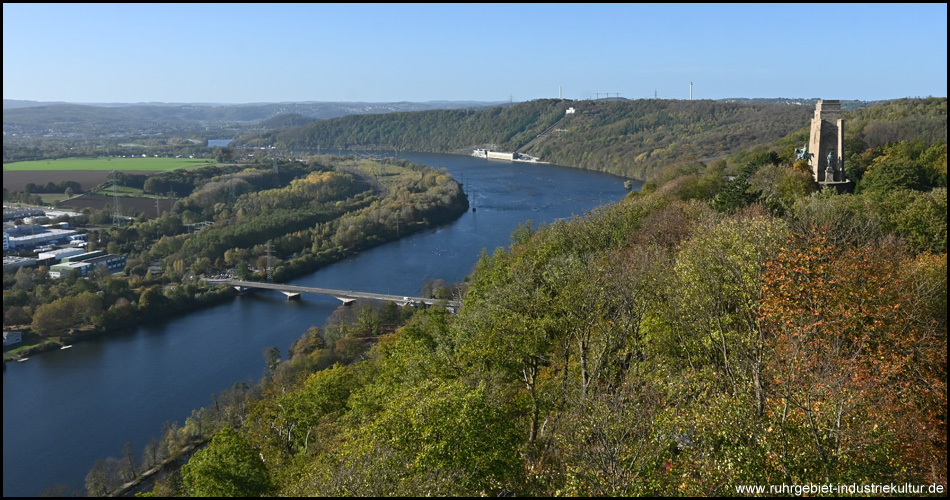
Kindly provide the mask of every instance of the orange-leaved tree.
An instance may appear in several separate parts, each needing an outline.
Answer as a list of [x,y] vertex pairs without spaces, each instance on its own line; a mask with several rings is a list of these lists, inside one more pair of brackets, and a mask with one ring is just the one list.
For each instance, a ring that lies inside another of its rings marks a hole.
[[851,246],[833,243],[820,230],[807,236],[792,235],[776,257],[767,263],[758,315],[771,345],[767,369],[770,386],[770,417],[773,421],[772,462],[794,481],[922,480],[946,482],[946,255],[912,257],[897,240],[888,239]]

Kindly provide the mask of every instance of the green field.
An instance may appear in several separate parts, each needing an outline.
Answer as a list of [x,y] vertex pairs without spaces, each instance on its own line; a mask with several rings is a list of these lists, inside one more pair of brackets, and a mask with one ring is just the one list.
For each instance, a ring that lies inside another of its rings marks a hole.
[[[149,198],[165,198],[165,195],[145,194],[143,189],[125,186],[116,186],[114,187],[110,185],[97,190],[90,191],[86,194],[95,194],[105,196],[111,196],[115,193],[122,197]],[[46,195],[42,195],[44,202],[46,199]]]
[[212,159],[207,159],[136,157],[119,158],[107,157],[101,158],[70,158],[17,162],[2,165],[4,171],[39,171],[98,170],[120,170],[124,171],[137,170],[154,171],[205,166],[216,162]]
[[65,200],[69,197],[63,193],[52,194],[50,193],[38,193],[44,203],[52,204],[56,202]]
[[98,190],[99,194],[106,194],[110,195],[114,192],[118,192],[121,196],[139,196],[143,194],[143,189],[126,186],[113,186],[109,185],[100,190]]

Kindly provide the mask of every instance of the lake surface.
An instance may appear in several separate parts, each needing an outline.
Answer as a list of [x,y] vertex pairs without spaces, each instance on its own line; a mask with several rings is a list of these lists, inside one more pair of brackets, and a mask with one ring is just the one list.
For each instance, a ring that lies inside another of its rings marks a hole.
[[234,139],[209,139],[207,147],[225,147],[229,145]]
[[[211,396],[240,382],[257,383],[265,372],[263,350],[276,345],[285,357],[290,344],[311,326],[323,326],[328,316],[341,304],[336,298],[304,293],[299,301],[288,301],[280,292],[264,291],[161,323],[143,326],[126,333],[79,343],[69,349],[39,354],[22,363],[8,363],[3,375],[3,496],[35,496],[55,485],[65,485],[69,491],[84,492],[84,478],[98,458],[120,457],[124,443],[131,442],[138,457],[148,440],[159,435],[164,422],[184,422],[194,409],[211,404]],[[548,223],[618,201],[625,195],[624,178],[564,167],[488,160],[459,155],[402,153],[399,158],[446,169],[463,185],[475,212],[469,211],[455,222],[371,249],[290,283],[298,285],[417,296],[425,280],[441,278],[450,283],[460,281],[471,272],[481,250],[508,246],[512,231],[525,220]]]

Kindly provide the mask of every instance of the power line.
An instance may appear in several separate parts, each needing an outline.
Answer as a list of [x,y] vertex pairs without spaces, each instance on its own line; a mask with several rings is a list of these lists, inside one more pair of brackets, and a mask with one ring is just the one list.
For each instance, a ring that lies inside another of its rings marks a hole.
[[112,181],[113,201],[113,226],[116,227],[120,226],[121,222],[121,212],[119,208],[119,200],[117,184],[117,170],[112,170],[113,177]]
[[272,244],[270,240],[266,244],[266,256],[267,254],[266,263],[266,277],[268,282],[273,282],[273,253]]

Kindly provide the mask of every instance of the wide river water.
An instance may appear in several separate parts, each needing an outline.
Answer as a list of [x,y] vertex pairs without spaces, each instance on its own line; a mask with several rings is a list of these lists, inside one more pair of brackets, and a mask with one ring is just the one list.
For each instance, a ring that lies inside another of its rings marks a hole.
[[[21,363],[8,363],[3,374],[3,496],[36,496],[53,486],[65,486],[67,492],[84,492],[84,478],[97,459],[121,456],[124,443],[131,442],[138,457],[149,439],[160,435],[163,422],[184,422],[194,409],[211,404],[211,396],[240,382],[257,383],[265,372],[263,350],[276,345],[286,357],[288,347],[311,326],[322,326],[340,302],[330,297],[304,293],[299,301],[288,301],[280,292],[262,291],[158,324],[146,325],[125,333],[82,342],[69,349],[38,354]],[[469,211],[454,222],[371,249],[291,282],[298,285],[412,296],[418,295],[425,280],[441,278],[450,283],[460,281],[472,270],[480,250],[508,246],[511,233],[521,222],[550,223],[620,200],[626,193],[622,177],[551,165],[533,165],[442,154],[402,153],[399,158],[447,169],[463,186],[475,211]]]

